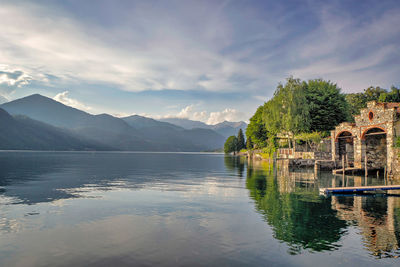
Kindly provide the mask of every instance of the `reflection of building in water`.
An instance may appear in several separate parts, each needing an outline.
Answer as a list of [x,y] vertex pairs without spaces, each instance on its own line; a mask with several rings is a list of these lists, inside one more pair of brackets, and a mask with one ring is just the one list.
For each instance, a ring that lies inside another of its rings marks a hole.
[[332,208],[337,211],[338,218],[343,220],[355,222],[361,230],[366,247],[375,257],[391,257],[394,252],[399,253],[400,241],[396,227],[396,222],[395,213],[400,210],[400,198],[390,197],[386,198],[364,197],[359,196],[351,197],[340,197],[332,196]]
[[317,187],[317,180],[318,178],[313,169],[308,168],[302,169],[291,169],[288,164],[283,161],[277,161],[276,172],[277,180],[279,187],[279,191],[282,193],[288,193],[295,192],[297,188],[303,190],[312,191],[317,190],[316,185]]

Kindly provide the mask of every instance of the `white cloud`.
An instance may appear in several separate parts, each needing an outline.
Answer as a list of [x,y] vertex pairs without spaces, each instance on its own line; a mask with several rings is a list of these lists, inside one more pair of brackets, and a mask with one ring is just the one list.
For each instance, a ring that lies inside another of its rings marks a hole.
[[75,99],[69,97],[69,91],[64,91],[64,92],[57,94],[53,99],[64,104],[65,105],[69,106],[82,110],[89,111],[93,109],[91,107],[84,104]]
[[165,118],[181,118],[205,122],[206,124],[213,125],[225,121],[232,121],[234,122],[243,120],[245,115],[241,112],[240,112],[235,109],[227,108],[221,111],[214,112],[200,111],[195,110],[196,105],[190,105],[181,109],[178,113],[174,114],[170,114],[163,116],[151,116],[156,119]]
[[211,112],[207,121],[207,124],[216,124],[225,121],[239,121],[243,115],[243,114],[235,109],[234,109],[227,108],[222,111],[218,112]]
[[[192,19],[197,30],[195,35],[192,28],[180,23],[180,17],[175,21],[169,19],[170,14],[166,14],[164,9],[150,8],[146,5],[141,9],[134,9],[129,21],[117,28],[102,28],[98,25],[87,25],[57,10],[48,11],[48,7],[30,3],[23,5],[0,5],[1,28],[0,42],[0,62],[11,65],[22,66],[34,73],[41,72],[48,73],[68,82],[78,82],[82,81],[114,84],[125,90],[132,91],[171,89],[187,90],[202,88],[213,91],[235,91],[242,90],[242,85],[232,81],[231,77],[237,74],[253,79],[260,79],[262,70],[254,65],[238,60],[238,55],[221,55],[220,50],[232,43],[232,26],[226,16],[213,6],[202,5],[203,12],[208,14],[206,20],[195,12]],[[189,6],[179,4],[177,8],[194,10]],[[113,36],[113,40],[119,40],[118,44],[111,42],[109,36]],[[158,18],[150,23],[148,17]],[[254,89],[254,85],[248,85],[247,90]],[[203,80],[199,78],[206,75],[209,79]]]
[[9,87],[21,87],[29,83],[31,79],[31,77],[21,69],[11,69],[8,65],[2,64],[0,66],[0,85],[5,85]]

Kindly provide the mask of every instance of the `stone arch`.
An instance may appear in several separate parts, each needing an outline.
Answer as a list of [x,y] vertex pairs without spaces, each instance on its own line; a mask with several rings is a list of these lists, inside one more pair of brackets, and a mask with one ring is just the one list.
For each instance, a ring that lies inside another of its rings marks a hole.
[[371,126],[363,131],[361,136],[362,146],[362,159],[364,166],[367,159],[367,165],[368,169],[376,170],[383,169],[387,165],[388,157],[387,132],[385,128],[378,126]]
[[336,136],[335,142],[336,144],[335,149],[336,149],[335,153],[338,157],[339,161],[340,159],[341,161],[344,156],[345,164],[348,166],[354,166],[354,150],[355,152],[354,144],[354,140],[356,137],[351,130],[341,130]]
[[338,142],[340,137],[341,137],[345,134],[350,134],[347,136],[354,136],[351,130],[343,130],[341,131],[336,135],[335,142]]
[[361,139],[364,140],[365,140],[366,135],[369,131],[377,129],[381,130],[381,132],[385,132],[383,133],[387,134],[387,132],[385,128],[378,126],[374,126],[370,127],[364,130],[361,136]]

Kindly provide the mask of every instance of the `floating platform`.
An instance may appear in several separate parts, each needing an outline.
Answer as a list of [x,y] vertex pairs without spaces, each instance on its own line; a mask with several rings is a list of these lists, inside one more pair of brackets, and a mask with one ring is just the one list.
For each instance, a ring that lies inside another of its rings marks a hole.
[[391,190],[400,190],[400,185],[388,185],[384,186],[367,186],[347,187],[342,187],[324,188],[320,188],[320,194],[354,194],[367,192],[371,192],[371,191],[375,192],[379,192]]

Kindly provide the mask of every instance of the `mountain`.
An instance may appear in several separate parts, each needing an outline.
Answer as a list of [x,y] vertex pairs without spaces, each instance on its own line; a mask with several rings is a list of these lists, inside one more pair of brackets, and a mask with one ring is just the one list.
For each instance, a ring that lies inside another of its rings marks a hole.
[[5,150],[107,150],[111,148],[94,142],[86,140],[64,130],[55,127],[29,118],[24,116],[19,116],[13,117],[4,110],[0,108],[0,129],[0,149]]
[[236,122],[232,122],[224,121],[224,122],[216,124],[217,125],[212,125],[212,129],[222,135],[226,138],[233,135],[237,135],[240,128],[242,130],[244,134],[247,127],[247,123],[243,122],[244,121]]
[[223,147],[225,139],[223,136],[210,129],[192,129],[188,130],[170,123],[160,121],[136,115],[133,116],[122,118],[125,121],[132,127],[136,129],[144,136],[152,140],[157,140],[157,142],[170,147],[170,149],[175,149],[175,151],[194,151],[211,150]]
[[223,147],[224,137],[210,129],[196,129],[186,130],[181,127],[166,122],[162,122],[136,115],[124,118],[117,118],[107,114],[93,115],[85,112],[65,105],[52,99],[45,97],[41,95],[35,94],[0,105],[5,110],[12,115],[22,115],[27,116],[35,120],[64,129],[86,140],[101,144],[106,147],[111,147],[116,150],[139,151],[199,151],[217,149]]
[[186,129],[192,129],[197,128],[210,129],[210,126],[204,123],[199,121],[195,121],[187,119],[181,118],[166,118],[158,120],[162,122],[167,122]]
[[122,119],[126,122],[132,127],[138,129],[149,127],[170,127],[178,129],[183,129],[183,128],[167,122],[158,121],[153,119],[137,115],[132,115],[132,116],[121,118]]
[[93,115],[85,112],[65,105],[52,99],[43,96],[38,94],[35,94],[3,104],[0,107],[13,115],[24,115],[36,120],[58,127],[64,128],[72,131],[76,134],[88,139],[104,144],[106,146],[112,147],[116,150],[151,150],[154,146],[147,141],[142,139],[138,134],[136,130],[131,127],[124,121],[107,114]]
[[208,125],[204,123],[199,121],[195,121],[187,119],[177,118],[164,118],[166,119],[162,119],[159,121],[166,122],[182,127],[186,129],[192,129],[197,128],[206,129],[210,129],[215,131],[226,138],[232,135],[237,135],[237,134],[240,128],[244,131],[245,131],[247,127],[246,123],[242,121],[238,122],[231,122],[225,121],[221,123],[219,123],[215,125]]

